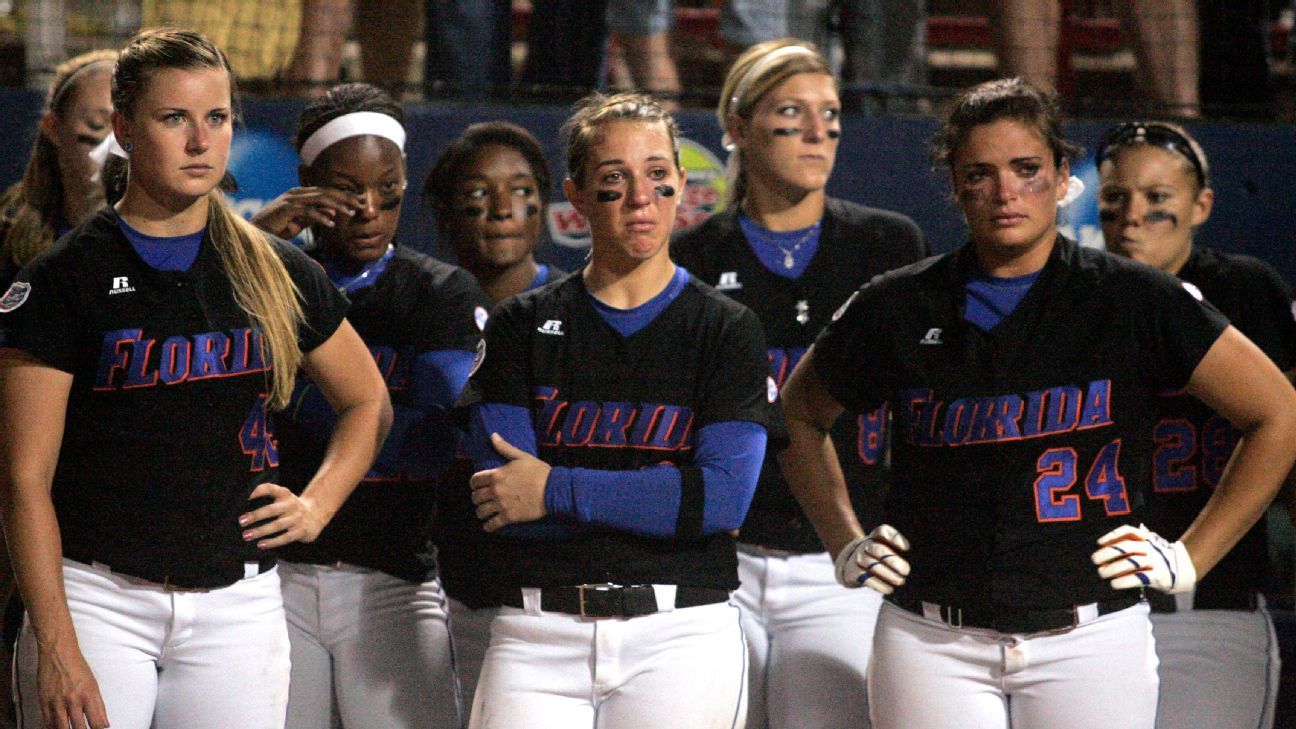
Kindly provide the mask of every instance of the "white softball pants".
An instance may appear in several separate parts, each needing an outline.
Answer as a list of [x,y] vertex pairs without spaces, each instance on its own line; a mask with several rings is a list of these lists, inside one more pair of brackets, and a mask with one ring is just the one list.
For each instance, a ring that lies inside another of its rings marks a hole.
[[1269,612],[1263,608],[1255,611],[1231,610],[1190,610],[1171,614],[1153,613],[1151,617],[1159,660],[1160,698],[1156,725],[1158,729],[1193,729],[1210,726],[1214,729],[1268,729],[1272,726],[1280,676],[1279,649]]
[[449,637],[445,599],[438,579],[414,584],[376,570],[347,565],[327,566],[280,562],[292,655],[292,678],[287,727],[291,729],[327,729],[339,722],[346,729],[461,729],[462,721]]
[[453,598],[449,598],[450,627],[454,652],[455,668],[464,707],[471,708],[486,652],[490,644],[490,625],[501,609],[494,607],[473,609]]
[[628,619],[591,620],[559,613],[529,614],[518,608],[504,607],[491,626],[491,640],[474,700],[470,729],[734,729],[744,726],[747,654],[737,606],[722,603],[686,608]]
[[750,652],[748,729],[869,729],[866,681],[874,628],[882,600],[880,593],[868,588],[846,589],[836,582],[833,564],[827,553],[784,555],[741,544],[738,551],[740,586],[733,596],[743,612],[743,626]]
[[877,622],[869,684],[871,714],[874,729],[1090,729],[1153,729],[1157,702],[1157,660],[1147,605],[1143,603],[1096,618],[1064,633],[1020,635],[970,628],[957,629],[884,602]]
[[[176,592],[100,568],[65,559],[63,565],[67,599],[80,648],[95,676],[113,729],[281,729],[284,725],[289,679],[289,646],[277,571],[273,569],[223,588],[202,592]],[[16,650],[17,678],[22,726],[32,729],[43,726],[36,685],[36,643],[30,624],[25,622]]]

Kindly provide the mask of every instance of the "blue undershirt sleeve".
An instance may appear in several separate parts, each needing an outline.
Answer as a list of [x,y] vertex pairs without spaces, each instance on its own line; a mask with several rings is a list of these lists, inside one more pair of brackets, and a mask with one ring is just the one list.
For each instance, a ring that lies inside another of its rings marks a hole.
[[465,384],[471,369],[474,353],[463,350],[435,350],[418,355],[411,369],[409,397],[404,403],[393,403],[393,423],[383,447],[375,462],[375,469],[388,472],[402,472],[412,479],[425,480],[433,478],[453,461],[457,435],[448,412]]
[[764,457],[767,435],[765,427],[744,420],[710,424],[699,431],[692,464],[685,466],[661,465],[634,471],[614,471],[558,467],[552,469],[546,486],[545,505],[549,513],[566,514],[582,522],[599,524],[638,534],[659,538],[688,538],[735,530],[741,525],[752,499]]

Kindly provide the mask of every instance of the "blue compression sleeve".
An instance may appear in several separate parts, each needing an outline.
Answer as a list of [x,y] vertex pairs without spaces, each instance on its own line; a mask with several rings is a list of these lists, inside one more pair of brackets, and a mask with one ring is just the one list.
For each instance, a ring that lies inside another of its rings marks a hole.
[[514,446],[534,456],[538,456],[534,429],[531,423],[529,411],[525,407],[495,403],[481,403],[471,406],[469,422],[468,449],[477,471],[486,470],[504,465],[505,461],[495,450],[490,439],[491,433],[497,433]]
[[550,471],[545,497],[546,509],[552,513],[569,514],[582,522],[602,524],[633,533],[660,538],[708,535],[737,529],[743,521],[752,498],[763,461],[767,437],[765,427],[750,422],[736,421],[707,425],[699,431],[692,464],[680,469],[668,464],[629,472],[557,467]]
[[393,424],[373,467],[380,472],[402,472],[415,479],[430,479],[438,474],[453,461],[457,437],[448,412],[468,378],[475,354],[462,350],[439,350],[424,353],[415,358],[410,377],[410,399],[405,403],[393,405]]
[[468,379],[475,356],[475,352],[463,350],[439,350],[422,353],[415,361],[411,379],[412,397],[416,407],[426,410],[436,406],[446,411],[452,408]]
[[[534,456],[538,454],[534,429],[531,423],[529,411],[525,407],[494,403],[479,403],[470,407],[467,446],[477,472],[505,465],[505,459],[496,452],[490,440],[491,433],[498,433],[509,443]],[[564,539],[572,535],[569,525],[546,519],[538,522],[511,524],[498,531],[503,536],[545,539]]]

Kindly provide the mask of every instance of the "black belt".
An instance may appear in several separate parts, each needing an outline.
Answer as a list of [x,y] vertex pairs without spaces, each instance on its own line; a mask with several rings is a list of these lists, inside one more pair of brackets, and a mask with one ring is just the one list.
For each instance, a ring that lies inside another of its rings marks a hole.
[[[1259,608],[1258,594],[1252,591],[1245,592],[1225,591],[1223,592],[1201,593],[1194,594],[1192,610],[1225,610],[1254,611]],[[1145,594],[1153,613],[1174,613],[1178,611],[1175,595],[1148,589]]]
[[[992,630],[1003,633],[1035,633],[1065,630],[1078,626],[1081,622],[1077,608],[1029,609],[1015,609],[986,607],[962,608],[932,605],[939,610],[940,619],[949,626],[957,628],[976,628]],[[1132,607],[1140,602],[1141,596],[1135,593],[1095,603],[1099,616]],[[925,616],[924,601],[906,596],[894,595],[887,598],[891,603],[907,611]]]
[[[590,618],[628,618],[659,613],[656,592],[652,585],[635,585],[589,584],[577,586],[546,587],[541,589],[540,610],[570,614]],[[729,591],[718,588],[680,586],[676,588],[675,608],[685,608],[726,602],[729,598]],[[522,592],[507,591],[502,604],[519,608],[523,607]]]
[[[129,569],[124,571],[98,560],[65,553],[65,557],[92,567],[106,570],[117,576],[154,585],[171,592],[205,592],[229,585],[193,586],[188,578],[180,578],[184,581],[177,584],[177,577],[172,575],[149,573],[143,570]],[[277,562],[276,556],[265,556],[255,561],[258,569],[257,574],[263,574],[276,566]],[[250,564],[254,560],[247,560],[241,564]]]

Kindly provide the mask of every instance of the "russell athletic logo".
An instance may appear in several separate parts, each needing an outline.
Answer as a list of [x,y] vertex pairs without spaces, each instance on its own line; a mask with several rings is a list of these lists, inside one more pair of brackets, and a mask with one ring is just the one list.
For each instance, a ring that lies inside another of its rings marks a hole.
[[715,288],[721,291],[737,290],[742,289],[742,285],[738,280],[738,276],[737,272],[722,272]]
[[544,324],[537,328],[537,331],[542,334],[561,336],[564,334],[561,320],[547,320]]
[[919,343],[923,345],[939,345],[943,343],[941,338],[942,334],[942,328],[930,328],[922,338]]
[[134,292],[135,288],[129,285],[128,277],[122,276],[112,278],[112,285],[108,293],[109,295],[113,295],[125,293]]

